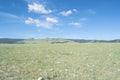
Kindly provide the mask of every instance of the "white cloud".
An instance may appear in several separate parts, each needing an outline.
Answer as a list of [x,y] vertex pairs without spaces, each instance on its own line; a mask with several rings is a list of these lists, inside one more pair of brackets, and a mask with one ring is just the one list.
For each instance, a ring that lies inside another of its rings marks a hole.
[[64,16],[68,16],[72,14],[74,13],[72,12],[77,12],[77,9],[72,9],[74,10],[63,11],[59,13]]
[[77,9],[73,9],[74,12],[78,12]]
[[46,21],[41,21],[38,19],[34,19],[29,17],[26,21],[25,19],[25,23],[28,24],[34,24],[36,26],[45,28],[49,29],[53,27],[55,25],[57,25],[55,24],[59,21],[57,19],[51,18],[46,18]]
[[64,16],[68,16],[73,13],[72,12],[71,10],[67,10],[69,11],[63,11],[59,13]]
[[27,24],[31,24],[35,22],[34,21],[33,19],[29,17],[26,21],[25,19],[25,23]]
[[32,12],[43,14],[48,14],[52,12],[52,10],[48,9],[47,9],[41,4],[34,3],[32,4],[28,4],[28,9],[31,13]]
[[81,26],[81,23],[79,22],[71,22],[70,25],[75,26]]
[[48,17],[47,19],[46,17],[46,21],[52,23],[58,23],[58,20],[57,19]]

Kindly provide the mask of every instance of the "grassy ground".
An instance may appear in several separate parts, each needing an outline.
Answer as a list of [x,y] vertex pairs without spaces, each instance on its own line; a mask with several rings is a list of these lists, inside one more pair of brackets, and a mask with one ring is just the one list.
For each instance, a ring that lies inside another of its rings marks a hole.
[[36,80],[40,77],[44,77],[45,79],[46,80],[120,80],[120,44],[118,43],[79,43],[81,44],[75,43],[68,43],[64,44],[0,44],[0,80]]

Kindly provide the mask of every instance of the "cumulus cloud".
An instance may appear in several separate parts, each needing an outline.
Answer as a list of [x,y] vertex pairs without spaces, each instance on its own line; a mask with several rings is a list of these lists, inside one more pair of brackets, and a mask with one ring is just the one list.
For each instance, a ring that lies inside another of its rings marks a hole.
[[72,12],[71,10],[67,10],[69,11],[63,11],[59,13],[64,16],[68,16],[73,13]]
[[28,4],[28,9],[31,13],[32,12],[43,14],[48,14],[52,12],[52,10],[48,9],[47,9],[41,4],[34,3],[32,4]]
[[40,19],[34,19],[29,17],[26,21],[25,19],[25,23],[28,24],[33,24],[38,27],[49,28],[51,28],[52,27],[50,23],[43,21],[38,20]]
[[72,14],[74,13],[72,12],[77,12],[77,9],[72,9],[74,10],[63,11],[59,13],[64,16],[68,16]]
[[25,23],[27,24],[31,24],[35,22],[34,21],[33,19],[29,17],[26,21],[25,19]]
[[79,22],[71,22],[70,25],[75,26],[81,26],[81,23]]
[[58,20],[54,18],[47,17],[46,20],[47,22],[54,23],[58,23]]
[[25,23],[28,24],[34,24],[36,26],[45,28],[49,29],[53,27],[55,25],[56,25],[57,22],[58,24],[58,20],[54,18],[48,18],[50,17],[46,18],[46,20],[45,21],[41,21],[38,19],[34,19],[29,17],[26,21],[25,19]]

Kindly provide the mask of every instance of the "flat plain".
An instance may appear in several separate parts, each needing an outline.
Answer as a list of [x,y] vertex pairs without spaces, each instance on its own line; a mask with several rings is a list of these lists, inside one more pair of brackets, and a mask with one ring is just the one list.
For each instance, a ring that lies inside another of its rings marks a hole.
[[0,44],[0,80],[38,80],[39,77],[43,77],[46,80],[120,80],[120,43],[74,43],[56,44],[42,43],[40,44]]

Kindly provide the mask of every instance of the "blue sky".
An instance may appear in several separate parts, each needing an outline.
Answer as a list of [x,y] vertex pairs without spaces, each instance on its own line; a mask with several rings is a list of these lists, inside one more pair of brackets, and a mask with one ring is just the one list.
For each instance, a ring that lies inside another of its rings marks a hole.
[[83,39],[97,39],[102,40],[120,39],[120,0],[0,0],[0,38],[64,38]]

